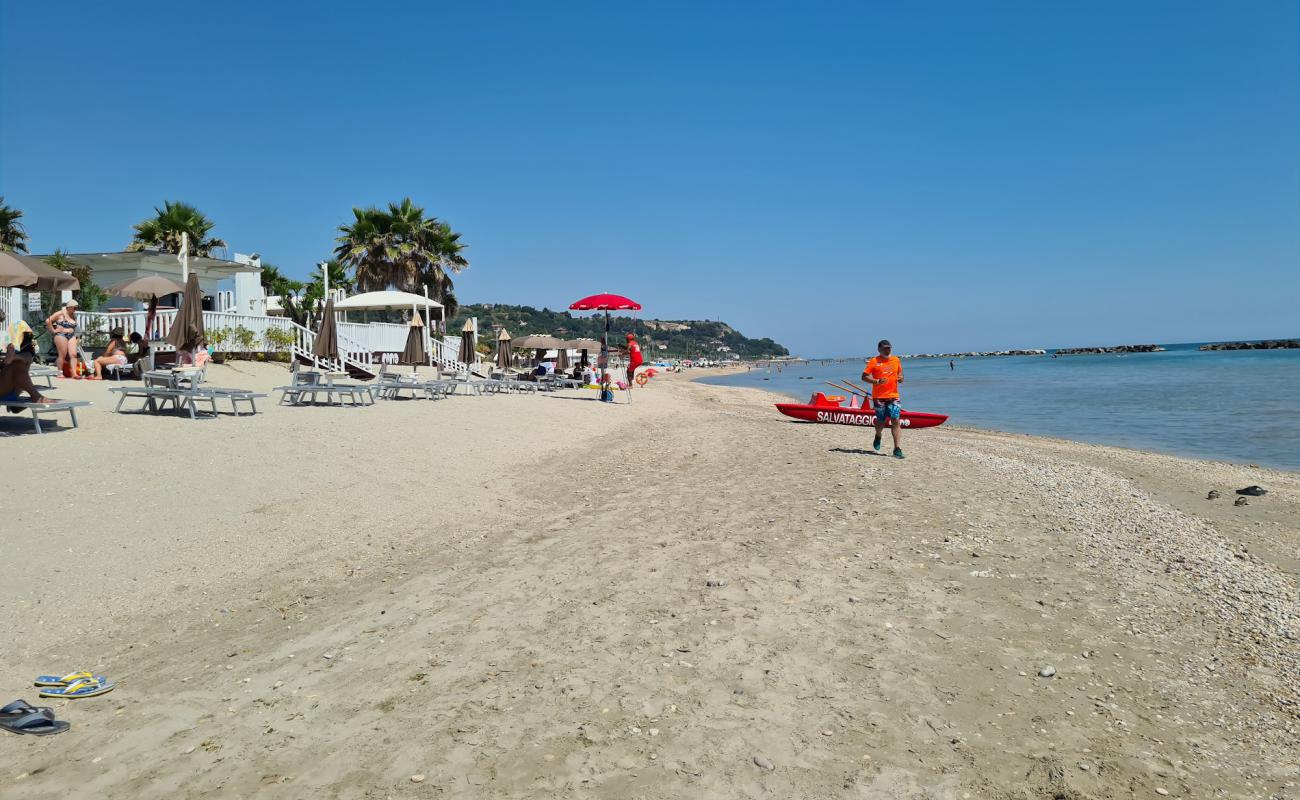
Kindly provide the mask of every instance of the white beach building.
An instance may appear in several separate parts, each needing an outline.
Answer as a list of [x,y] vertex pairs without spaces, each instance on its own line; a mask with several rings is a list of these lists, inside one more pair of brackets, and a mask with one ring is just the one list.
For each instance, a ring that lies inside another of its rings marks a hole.
[[[222,352],[276,353],[319,365],[322,360],[311,354],[316,332],[283,316],[276,316],[261,284],[259,257],[236,255],[234,261],[190,255],[185,265],[174,254],[152,251],[67,254],[71,263],[92,269],[95,284],[104,287],[147,275],[165,276],[183,284],[190,273],[196,275],[203,297],[204,327],[221,341]],[[443,306],[426,296],[394,292],[384,292],[345,297],[341,291],[332,290],[338,309],[336,329],[341,360],[324,366],[361,375],[378,373],[380,363],[395,361],[406,345],[407,324],[349,322],[347,312],[401,309],[421,312],[429,322],[443,320]],[[120,327],[126,335],[140,331],[160,353],[172,349],[163,341],[176,315],[177,295],[160,296],[156,317],[148,318],[147,302],[132,298],[112,297],[102,311],[77,313],[83,335],[89,338]],[[467,368],[457,360],[460,339],[434,335],[430,324],[427,346],[431,364],[459,372]],[[21,313],[31,318],[32,312],[22,289],[0,290],[0,306],[16,317]]]

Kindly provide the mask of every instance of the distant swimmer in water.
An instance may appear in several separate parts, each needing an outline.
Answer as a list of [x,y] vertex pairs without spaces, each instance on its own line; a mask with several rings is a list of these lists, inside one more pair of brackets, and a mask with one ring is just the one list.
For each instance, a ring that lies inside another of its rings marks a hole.
[[955,362],[951,360],[950,361],[950,371],[956,370],[955,369]]

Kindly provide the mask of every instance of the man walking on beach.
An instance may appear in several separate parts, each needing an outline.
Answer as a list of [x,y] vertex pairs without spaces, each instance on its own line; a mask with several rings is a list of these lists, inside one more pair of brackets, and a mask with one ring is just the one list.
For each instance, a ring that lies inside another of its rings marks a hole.
[[878,344],[878,355],[868,360],[861,377],[872,386],[872,401],[875,411],[875,436],[872,447],[877,451],[881,449],[883,429],[886,424],[890,424],[894,447],[893,456],[900,459],[904,457],[901,447],[901,406],[899,396],[899,384],[904,380],[900,359],[892,355],[892,344],[887,340],[881,340]]

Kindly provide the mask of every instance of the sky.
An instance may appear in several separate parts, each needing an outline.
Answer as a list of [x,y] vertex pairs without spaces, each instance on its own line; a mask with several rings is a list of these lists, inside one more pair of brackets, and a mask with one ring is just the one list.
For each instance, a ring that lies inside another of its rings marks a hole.
[[299,277],[328,255],[352,208],[411,198],[461,233],[472,265],[456,279],[460,301],[562,307],[585,294],[613,290],[641,301],[649,318],[720,319],[808,356],[859,355],[887,336],[899,352],[1068,346],[1300,336],[1300,6],[1290,0],[1239,2],[658,2],[219,3],[0,2],[0,196],[24,212],[33,252],[121,250],[136,223],[167,199],[195,203],[234,252],[253,253]]

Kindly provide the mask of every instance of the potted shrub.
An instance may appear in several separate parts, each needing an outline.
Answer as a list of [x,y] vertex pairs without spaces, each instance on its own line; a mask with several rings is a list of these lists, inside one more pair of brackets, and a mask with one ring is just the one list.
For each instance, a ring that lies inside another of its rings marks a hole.
[[229,339],[229,331],[226,329],[219,328],[206,331],[205,336],[208,345],[211,349],[214,363],[224,363],[226,358],[226,353],[224,349],[224,345]]

